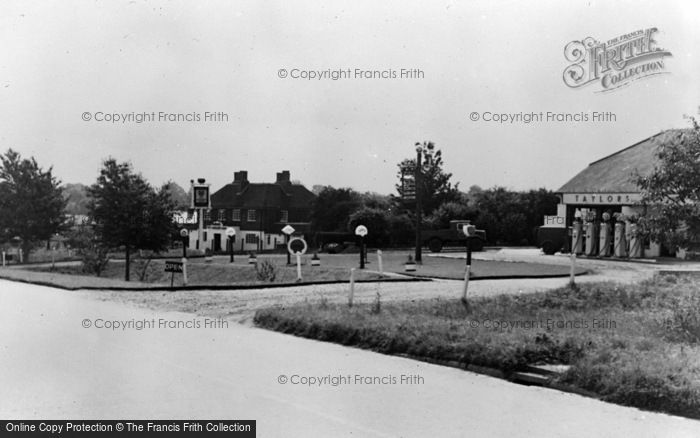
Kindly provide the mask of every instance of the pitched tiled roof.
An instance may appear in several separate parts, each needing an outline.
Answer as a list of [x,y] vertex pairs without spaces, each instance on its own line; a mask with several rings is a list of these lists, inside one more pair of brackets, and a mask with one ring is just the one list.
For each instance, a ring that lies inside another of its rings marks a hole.
[[259,208],[277,206],[291,208],[299,207],[308,209],[315,196],[307,189],[301,185],[288,183],[284,184],[274,183],[243,183],[236,182],[227,184],[211,196],[212,207],[217,208],[238,208],[242,207],[247,208]]
[[674,129],[661,132],[637,143],[594,162],[580,172],[560,188],[557,192],[562,193],[596,193],[627,192],[632,193],[639,192],[639,188],[634,181],[635,173],[646,175],[653,171],[656,160],[655,154],[659,146],[666,143],[672,138],[681,134],[684,130]]

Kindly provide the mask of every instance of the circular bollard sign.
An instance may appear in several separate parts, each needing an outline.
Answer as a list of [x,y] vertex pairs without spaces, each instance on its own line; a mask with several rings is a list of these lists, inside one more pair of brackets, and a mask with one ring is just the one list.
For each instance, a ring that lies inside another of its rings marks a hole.
[[368,232],[367,228],[363,225],[358,225],[355,230],[355,234],[362,237],[366,236],[368,233]]
[[468,237],[475,236],[476,234],[476,227],[473,225],[469,224],[465,224],[462,228],[463,233]]
[[184,228],[180,230],[180,236],[183,237],[183,238],[188,236],[189,234],[188,230]]
[[293,255],[298,253],[301,254],[305,254],[308,248],[307,244],[304,239],[300,237],[297,237],[290,240],[287,246],[289,253]]
[[235,228],[231,227],[228,227],[225,232],[228,237],[232,237],[235,236],[236,233]]

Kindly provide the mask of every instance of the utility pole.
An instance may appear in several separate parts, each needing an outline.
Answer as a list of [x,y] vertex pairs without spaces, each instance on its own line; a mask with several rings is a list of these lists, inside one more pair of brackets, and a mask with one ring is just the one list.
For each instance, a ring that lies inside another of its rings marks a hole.
[[422,184],[422,156],[423,148],[420,143],[416,143],[416,151],[417,153],[414,179],[415,183],[416,217],[416,232],[415,255],[415,260],[416,264],[422,264],[422,238],[421,234],[422,214],[421,192]]

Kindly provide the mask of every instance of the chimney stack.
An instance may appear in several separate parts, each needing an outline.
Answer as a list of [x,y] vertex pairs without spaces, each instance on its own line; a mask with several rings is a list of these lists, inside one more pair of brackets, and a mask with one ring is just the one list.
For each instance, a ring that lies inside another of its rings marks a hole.
[[234,183],[239,183],[244,184],[248,182],[248,180],[247,176],[248,172],[243,170],[236,172],[234,172]]
[[289,170],[285,170],[277,173],[276,182],[279,183],[290,183],[290,172]]

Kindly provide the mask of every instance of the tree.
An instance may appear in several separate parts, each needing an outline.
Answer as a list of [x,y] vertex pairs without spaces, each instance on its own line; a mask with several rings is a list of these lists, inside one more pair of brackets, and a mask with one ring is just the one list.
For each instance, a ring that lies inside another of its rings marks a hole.
[[312,228],[316,231],[345,231],[350,215],[361,207],[362,203],[360,195],[350,188],[334,188],[329,185],[320,190],[312,205],[311,220]]
[[362,207],[350,215],[347,226],[348,233],[354,233],[355,228],[359,225],[363,225],[368,228],[368,233],[365,239],[366,243],[375,246],[385,246],[389,241],[389,218],[387,212],[384,210],[366,207]]
[[[423,214],[428,215],[434,211],[437,207],[446,202],[457,201],[460,196],[458,188],[458,184],[452,185],[450,181],[452,174],[444,172],[443,167],[442,151],[434,149],[433,143],[429,143],[424,151],[421,166],[421,187],[416,187],[416,190],[420,190],[422,209]],[[412,179],[415,175],[416,163],[416,158],[405,159],[398,164],[398,173],[399,183],[395,186],[399,196],[402,194],[401,179],[402,175],[409,175]]]
[[690,242],[697,242],[700,237],[700,126],[695,119],[691,118],[691,128],[677,131],[665,139],[658,147],[656,154],[657,163],[649,175],[636,175],[636,181],[642,192],[642,202],[646,207],[645,222],[652,239],[664,243],[671,248],[687,247]]
[[16,237],[20,238],[23,251],[27,258],[34,245],[40,241],[47,240],[56,233],[63,231],[65,227],[65,218],[64,209],[66,204],[60,186],[60,182],[52,174],[52,167],[45,171],[39,166],[34,158],[22,159],[19,153],[10,149],[0,159],[0,240],[7,241]]
[[170,196],[173,201],[176,208],[182,210],[190,208],[190,197],[187,191],[186,191],[179,185],[172,181],[170,181],[165,184],[166,189]]
[[153,189],[140,174],[135,174],[129,163],[118,163],[111,158],[105,161],[95,184],[87,188],[91,199],[88,206],[89,214],[95,225],[95,232],[99,241],[105,246],[111,248],[123,248],[125,252],[125,280],[130,281],[130,255],[132,251],[143,249],[157,252],[165,249],[170,242],[176,227],[172,219],[175,206],[165,185],[158,190]]
[[67,202],[65,209],[66,214],[71,215],[87,215],[87,205],[89,200],[86,193],[86,186],[77,182],[76,184],[67,184],[63,185],[63,195]]
[[428,217],[426,221],[431,228],[436,229],[440,229],[449,228],[449,224],[451,220],[467,219],[474,220],[478,214],[478,212],[475,208],[471,207],[465,202],[447,202],[442,204]]

